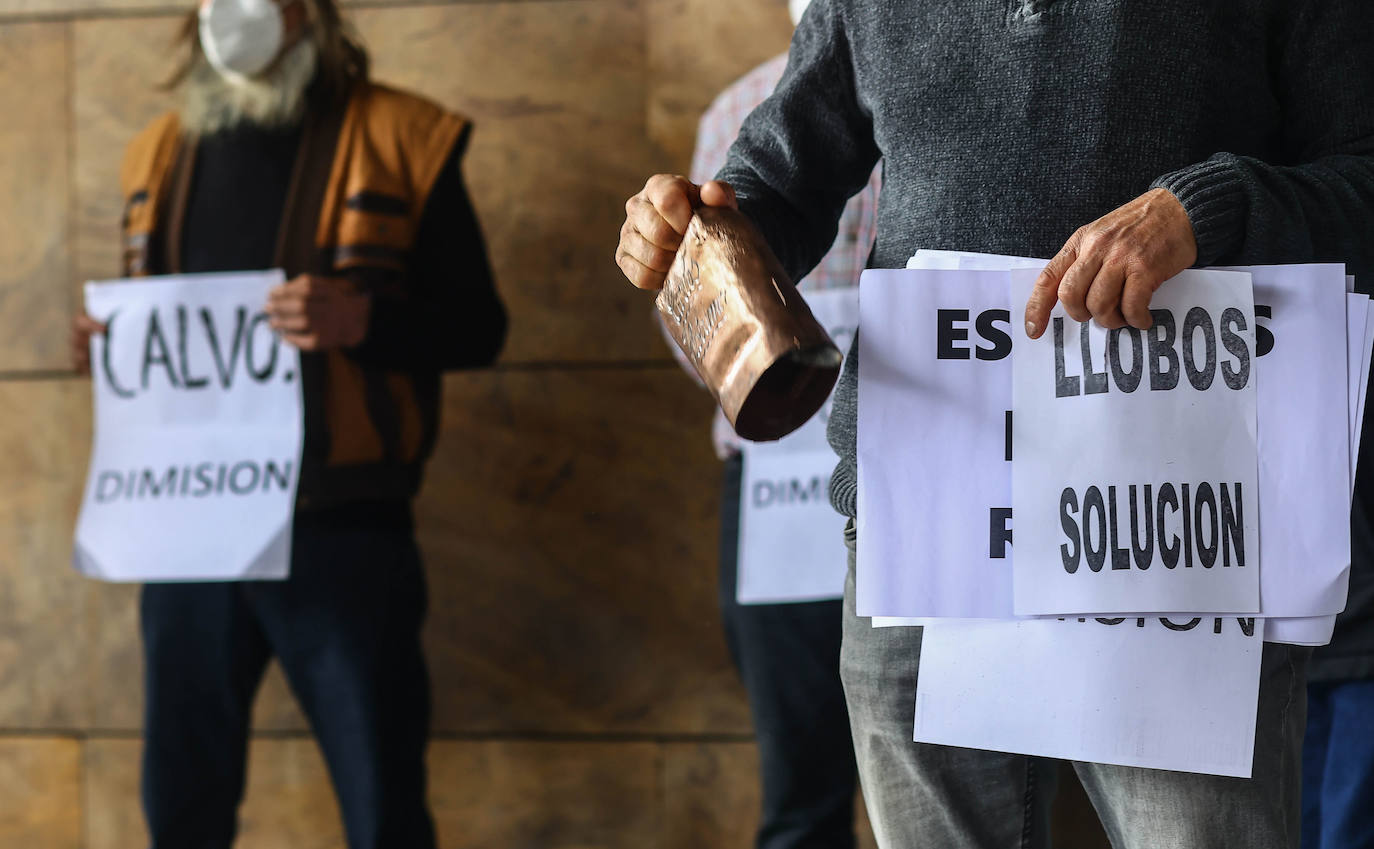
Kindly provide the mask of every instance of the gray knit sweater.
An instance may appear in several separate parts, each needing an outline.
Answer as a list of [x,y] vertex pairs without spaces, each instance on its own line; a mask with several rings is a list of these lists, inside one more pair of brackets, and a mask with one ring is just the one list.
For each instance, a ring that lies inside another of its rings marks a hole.
[[[795,34],[786,73],[775,93],[746,122],[720,178],[734,184],[743,210],[758,223],[786,268],[799,280],[831,245],[845,200],[861,189],[880,157],[885,171],[872,267],[901,267],[918,248],[947,249],[1049,257],[1080,227],[1157,185],[1175,192],[1192,218],[1202,265],[1343,260],[1367,292],[1374,283],[1374,0],[814,0]],[[830,425],[830,439],[840,458],[830,491],[837,510],[852,516],[856,509],[856,357],[852,348],[840,381]],[[1363,505],[1374,503],[1374,469],[1360,475]],[[1367,521],[1363,553],[1357,527],[1357,559],[1374,554]]]

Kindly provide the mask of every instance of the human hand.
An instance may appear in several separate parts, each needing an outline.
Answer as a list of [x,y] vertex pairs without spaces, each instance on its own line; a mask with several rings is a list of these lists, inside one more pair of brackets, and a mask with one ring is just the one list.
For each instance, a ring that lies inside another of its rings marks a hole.
[[1170,192],[1161,188],[1152,190],[1074,233],[1037,279],[1025,310],[1026,335],[1035,340],[1043,334],[1056,301],[1062,301],[1069,316],[1081,322],[1091,319],[1112,330],[1129,324],[1141,330],[1151,328],[1150,299],[1160,285],[1197,262],[1197,246],[1191,222],[1181,202]]
[[650,178],[643,189],[626,202],[626,219],[620,231],[620,240],[615,254],[617,264],[630,282],[640,289],[656,290],[661,289],[696,208],[702,206],[738,208],[734,190],[729,184],[712,180],[698,187],[682,176],[659,174]]
[[103,335],[106,331],[106,325],[93,319],[83,312],[74,317],[69,337],[73,363],[75,369],[79,374],[86,375],[91,372],[90,351],[90,338],[94,335]]
[[356,285],[344,278],[307,275],[299,276],[271,290],[266,308],[271,327],[279,333],[285,341],[304,351],[320,351],[354,347],[366,339],[371,313],[371,297],[359,291]]

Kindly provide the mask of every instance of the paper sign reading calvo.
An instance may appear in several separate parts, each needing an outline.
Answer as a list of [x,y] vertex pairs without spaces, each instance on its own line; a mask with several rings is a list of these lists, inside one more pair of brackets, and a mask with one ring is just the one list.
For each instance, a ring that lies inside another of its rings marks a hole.
[[83,574],[109,581],[199,581],[285,578],[289,569],[292,521],[301,459],[303,426],[299,354],[271,330],[263,310],[270,289],[284,280],[281,271],[155,278],[87,284],[86,311],[109,329],[91,342],[95,427],[91,463],[75,537],[74,563]]
[[[1188,270],[1157,291],[1150,305],[1155,324],[1148,332],[1132,328],[1109,331],[1093,322],[1076,323],[1058,303],[1042,338],[1031,341],[1018,321],[1012,355],[1014,425],[1013,509],[1018,527],[1013,571],[1014,612],[1018,615],[1182,612],[1255,614],[1260,608],[1255,365],[1255,314],[1250,273]],[[1026,303],[1037,275],[1034,271],[1012,271],[1012,303]]]
[[[834,511],[829,502],[829,480],[837,459],[826,441],[826,427],[833,397],[814,418],[783,440],[767,443],[743,443],[737,599],[740,604],[807,602],[841,598],[848,566],[843,538],[844,518]],[[810,309],[842,351],[848,349],[859,320],[858,288],[846,288],[804,293]]]

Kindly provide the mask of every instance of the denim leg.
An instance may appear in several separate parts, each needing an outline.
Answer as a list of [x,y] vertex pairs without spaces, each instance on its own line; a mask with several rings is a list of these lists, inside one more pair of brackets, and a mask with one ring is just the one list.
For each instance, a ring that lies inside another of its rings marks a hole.
[[1306,667],[1312,649],[1278,644],[1264,644],[1253,773],[1252,779],[1244,779],[1078,762],[1074,765],[1116,849],[1297,849],[1300,842],[1300,771],[1306,707]]
[[1324,849],[1354,849],[1358,847],[1374,847],[1374,680],[1345,682],[1329,685],[1330,739],[1321,786],[1320,846]]
[[1303,747],[1302,790],[1302,822],[1301,843],[1302,849],[1321,849],[1323,842],[1321,838],[1323,779],[1326,771],[1328,751],[1331,740],[1331,715],[1330,696],[1332,684],[1311,684],[1308,688],[1308,717]]
[[921,628],[871,628],[871,619],[856,616],[854,604],[854,538],[851,524],[845,535],[851,546],[845,599],[841,669],[864,794],[879,846],[883,849],[1042,849],[1049,845],[1048,807],[1052,799],[1055,763],[1023,756],[912,742]]
[[269,658],[268,647],[235,583],[157,584],[144,586],[139,605],[145,667],[145,723],[141,793],[152,849],[230,849],[237,830],[237,812],[243,794],[252,702]]
[[731,650],[747,691],[759,749],[762,786],[762,810],[756,844],[759,849],[852,849],[855,843],[853,817],[857,778],[848,716],[839,674],[842,605],[839,601],[795,604],[739,605],[736,596],[740,462],[736,459],[726,463],[723,497],[719,600]]
[[359,523],[319,527],[297,518],[291,578],[287,583],[252,585],[250,599],[295,694],[310,721],[325,758],[338,798],[350,849],[434,849],[434,831],[426,800],[425,752],[430,722],[429,685],[419,632],[425,613],[425,583],[419,555],[410,529]]

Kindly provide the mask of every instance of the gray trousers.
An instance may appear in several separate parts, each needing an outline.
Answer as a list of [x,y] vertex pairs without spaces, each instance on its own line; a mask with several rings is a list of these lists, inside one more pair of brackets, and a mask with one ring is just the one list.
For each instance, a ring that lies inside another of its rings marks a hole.
[[[879,846],[888,849],[1046,849],[1049,845],[1048,809],[1053,793],[1054,764],[1024,756],[912,742],[921,628],[871,628],[871,619],[856,616],[854,604],[854,537],[852,525],[845,533],[850,549],[845,601],[841,670],[864,795]],[[1242,779],[1078,762],[1073,765],[1116,849],[1295,849],[1299,846],[1301,751],[1306,708],[1306,666],[1311,649],[1266,643],[1263,655],[1253,778]]]

